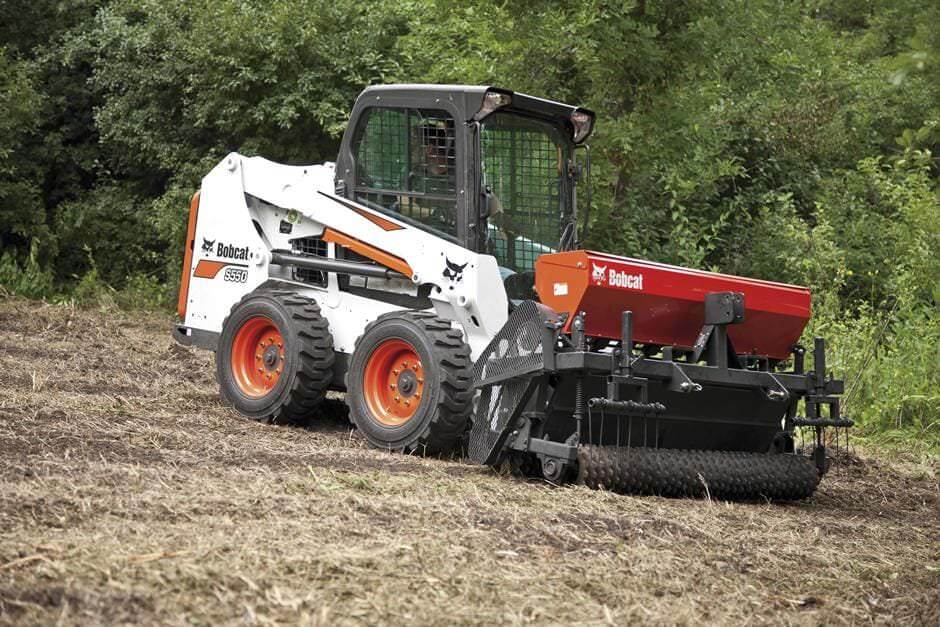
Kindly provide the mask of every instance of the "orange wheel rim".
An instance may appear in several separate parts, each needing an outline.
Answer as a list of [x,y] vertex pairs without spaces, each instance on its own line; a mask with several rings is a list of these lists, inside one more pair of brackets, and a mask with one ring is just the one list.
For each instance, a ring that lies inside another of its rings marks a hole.
[[265,316],[256,316],[246,320],[237,331],[232,345],[231,366],[235,382],[242,393],[249,397],[258,398],[265,396],[277,383],[284,369],[285,357],[284,341],[281,333],[273,321]]
[[412,345],[402,339],[389,339],[376,346],[368,358],[364,369],[363,389],[365,400],[373,416],[383,425],[392,427],[404,424],[414,416],[423,396],[424,372],[420,358]]

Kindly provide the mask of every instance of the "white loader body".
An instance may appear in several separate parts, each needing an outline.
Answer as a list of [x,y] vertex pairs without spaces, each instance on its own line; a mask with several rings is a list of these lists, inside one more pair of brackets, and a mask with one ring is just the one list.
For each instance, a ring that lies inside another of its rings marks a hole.
[[343,289],[336,273],[322,272],[322,285],[298,280],[293,267],[272,264],[272,251],[296,251],[295,240],[321,237],[324,258],[335,259],[338,246],[343,245],[357,254],[407,276],[390,278],[350,277],[350,282],[374,293],[419,297],[419,288],[428,296],[433,311],[462,331],[475,359],[507,320],[508,302],[495,257],[476,253],[378,210],[334,195],[334,165],[290,166],[233,153],[224,158],[202,181],[190,263],[188,292],[185,297],[185,314],[181,334],[219,334],[231,309],[243,296],[270,281],[289,286],[292,291],[316,300],[329,324],[336,353],[351,354],[366,325],[385,312],[411,308],[391,302],[394,298],[373,298]]

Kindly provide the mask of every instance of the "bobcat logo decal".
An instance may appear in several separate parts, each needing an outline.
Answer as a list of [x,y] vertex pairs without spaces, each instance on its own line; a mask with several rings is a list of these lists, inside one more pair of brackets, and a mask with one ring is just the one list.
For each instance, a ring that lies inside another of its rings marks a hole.
[[202,251],[205,254],[210,253],[214,246],[216,240],[208,240],[205,238],[203,238]]
[[599,285],[604,283],[605,281],[607,266],[599,266],[595,264],[592,264],[592,279],[595,283]]
[[446,266],[442,273],[444,277],[455,283],[462,281],[463,273],[464,269],[467,265],[467,263],[462,264],[456,264],[445,257]]

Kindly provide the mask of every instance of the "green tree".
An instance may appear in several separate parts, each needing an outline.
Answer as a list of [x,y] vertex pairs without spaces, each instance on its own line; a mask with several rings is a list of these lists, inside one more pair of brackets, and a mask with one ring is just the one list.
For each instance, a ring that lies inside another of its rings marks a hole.
[[4,251],[26,253],[32,240],[48,236],[37,173],[34,165],[21,158],[28,138],[38,125],[42,96],[36,89],[29,76],[25,62],[12,59],[4,49],[0,48],[0,108],[4,113],[0,118],[0,242]]

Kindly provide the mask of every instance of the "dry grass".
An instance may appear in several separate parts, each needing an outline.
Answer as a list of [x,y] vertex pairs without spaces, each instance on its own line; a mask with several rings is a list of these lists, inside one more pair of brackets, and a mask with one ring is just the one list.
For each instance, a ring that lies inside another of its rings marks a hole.
[[240,418],[217,401],[211,354],[177,347],[169,337],[169,318],[156,315],[88,312],[18,300],[0,302],[0,623],[219,623],[585,623],[872,622],[940,624],[940,496],[935,465],[863,458],[838,465],[811,501],[792,505],[740,504],[627,497],[517,480],[462,462],[396,456],[368,449],[335,410],[303,429],[260,425]]

